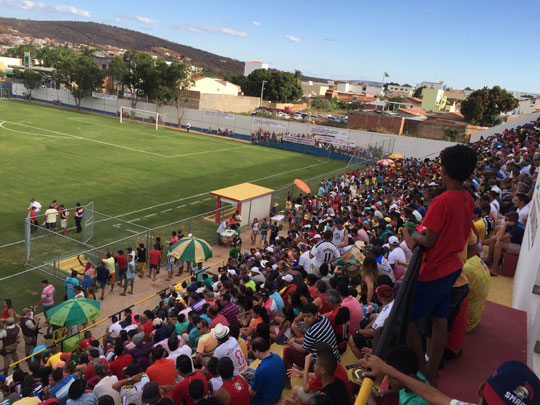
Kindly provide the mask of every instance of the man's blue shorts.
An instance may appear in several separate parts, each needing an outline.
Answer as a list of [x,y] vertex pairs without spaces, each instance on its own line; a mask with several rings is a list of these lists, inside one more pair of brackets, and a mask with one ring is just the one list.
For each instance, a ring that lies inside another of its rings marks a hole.
[[454,284],[461,273],[462,269],[460,269],[442,278],[425,282],[418,281],[416,287],[416,292],[411,317],[411,321],[416,321],[423,317],[432,317],[446,319],[448,315],[451,289]]

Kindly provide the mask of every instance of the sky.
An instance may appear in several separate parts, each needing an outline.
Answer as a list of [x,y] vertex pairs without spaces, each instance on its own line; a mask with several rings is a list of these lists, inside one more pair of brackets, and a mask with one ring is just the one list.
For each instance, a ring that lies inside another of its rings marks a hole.
[[264,61],[272,68],[288,71],[300,70],[305,75],[332,79],[381,81],[385,71],[391,76],[386,81],[415,85],[423,81],[444,81],[447,86],[458,89],[467,87],[476,88],[498,85],[509,90],[540,93],[540,23],[540,0],[514,1],[459,0],[442,2],[421,0],[401,1],[331,0],[294,0],[286,2],[219,0],[188,1],[184,0],[92,0],[0,0],[0,16],[7,17],[46,20],[75,20],[99,22],[139,31],[221,55],[244,61]]

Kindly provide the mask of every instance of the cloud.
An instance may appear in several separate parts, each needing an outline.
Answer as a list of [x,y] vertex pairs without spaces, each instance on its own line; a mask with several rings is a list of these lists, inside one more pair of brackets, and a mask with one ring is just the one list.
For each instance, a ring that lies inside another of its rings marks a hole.
[[252,21],[252,24],[255,26],[261,26],[261,22],[256,21]]
[[151,25],[156,24],[158,21],[154,19],[148,17],[129,15],[118,15],[114,18],[116,22],[128,21],[129,22],[136,22],[144,24]]
[[41,12],[61,14],[68,14],[77,16],[82,17],[90,18],[91,16],[90,11],[82,9],[68,5],[64,5],[46,4],[42,2],[39,2],[27,0],[0,0],[0,4],[9,7],[18,8],[26,11],[31,10]]
[[338,41],[334,38],[326,37],[328,38],[323,38],[324,41],[333,41],[331,42]]
[[185,31],[196,33],[215,33],[235,36],[246,37],[249,35],[245,32],[240,31],[225,27],[213,26],[202,25],[196,24],[183,24],[181,25],[177,25],[176,28]]
[[285,35],[285,38],[292,42],[298,43],[301,42],[301,39],[298,37],[291,35]]

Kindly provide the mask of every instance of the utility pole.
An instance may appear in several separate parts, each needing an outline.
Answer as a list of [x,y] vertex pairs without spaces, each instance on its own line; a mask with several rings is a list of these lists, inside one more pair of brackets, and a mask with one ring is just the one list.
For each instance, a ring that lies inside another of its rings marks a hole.
[[262,81],[261,90],[260,103],[260,107],[262,107],[263,97],[264,87],[265,83],[266,83],[268,82],[264,80]]

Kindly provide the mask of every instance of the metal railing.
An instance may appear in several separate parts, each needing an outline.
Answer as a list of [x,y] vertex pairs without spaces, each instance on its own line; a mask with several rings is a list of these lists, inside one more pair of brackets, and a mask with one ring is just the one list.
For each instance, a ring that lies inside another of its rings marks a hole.
[[[87,331],[92,329],[109,320],[116,316],[117,316],[120,321],[123,313],[127,310],[142,304],[156,297],[169,290],[172,287],[170,286],[154,293],[116,312],[103,318],[71,335],[63,337],[58,341],[49,345],[42,349],[20,359],[1,370],[2,373],[6,373],[9,369],[18,365],[31,358],[52,348],[52,347],[60,345],[67,340],[80,335]],[[219,260],[211,265],[205,270],[210,271],[213,267],[222,266],[225,264],[225,260]],[[189,280],[193,275],[189,275],[172,285],[176,287]],[[100,340],[107,335],[102,335],[104,336],[97,337],[96,340]]]

